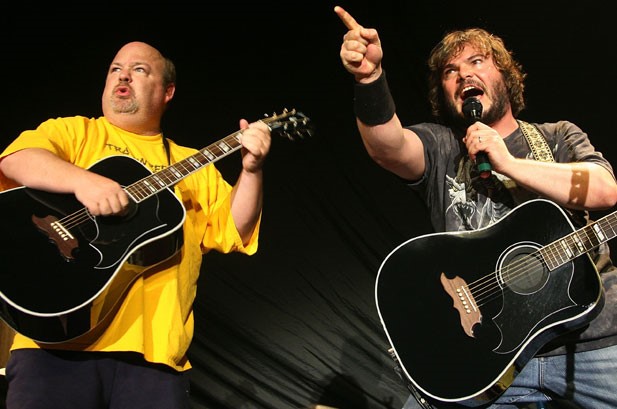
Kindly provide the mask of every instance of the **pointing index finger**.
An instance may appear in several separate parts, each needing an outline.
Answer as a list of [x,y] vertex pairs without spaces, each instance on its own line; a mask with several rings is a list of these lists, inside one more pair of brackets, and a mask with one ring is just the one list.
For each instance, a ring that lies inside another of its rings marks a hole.
[[357,29],[358,28],[362,28],[362,26],[356,22],[356,20],[345,10],[341,7],[339,6],[335,6],[334,10],[341,20],[349,30]]

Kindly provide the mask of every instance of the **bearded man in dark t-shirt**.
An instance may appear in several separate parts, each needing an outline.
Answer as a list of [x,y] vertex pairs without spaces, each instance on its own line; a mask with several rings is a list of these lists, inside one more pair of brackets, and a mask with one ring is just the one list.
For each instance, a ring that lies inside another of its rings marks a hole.
[[[617,185],[612,166],[591,143],[586,133],[569,121],[530,124],[517,117],[526,105],[523,97],[525,73],[499,37],[480,28],[453,31],[445,35],[429,54],[429,99],[437,122],[403,126],[398,118],[382,65],[383,51],[377,30],[361,26],[350,14],[338,6],[334,10],[348,29],[339,52],[343,65],[355,77],[354,106],[359,133],[371,158],[415,190],[425,200],[435,233],[404,243],[386,258],[377,281],[406,297],[398,301],[423,308],[398,314],[406,318],[388,328],[388,321],[397,315],[397,307],[378,307],[402,375],[412,393],[403,409],[422,407],[481,406],[490,408],[541,407],[554,404],[596,409],[617,408],[617,273],[610,260],[606,241],[616,235],[610,221],[590,222],[588,211],[607,210],[617,205]],[[485,248],[466,247],[470,240],[485,240],[486,248],[500,248],[493,263],[499,270],[474,282],[442,272],[435,281],[425,275],[436,265],[460,266],[459,273],[485,263]],[[384,268],[397,263],[405,267],[399,287],[387,283]],[[486,349],[490,359],[472,366],[474,352]],[[421,344],[423,336],[428,341],[417,355],[409,352],[408,344]],[[423,299],[422,288],[431,288],[434,281],[443,294],[434,293]],[[478,387],[471,381],[487,371],[487,381]],[[504,359],[505,365],[491,376],[490,367]],[[428,307],[444,300],[443,314]],[[430,337],[420,331],[424,319],[430,327]],[[445,243],[439,252],[424,243]],[[489,299],[475,287],[500,295]],[[416,256],[407,262],[397,260],[406,253]],[[565,224],[570,230],[563,233],[552,224]],[[518,237],[528,230],[531,237],[525,240]],[[578,266],[589,274],[581,278]],[[451,324],[447,332],[439,327]],[[393,306],[396,301],[380,300]],[[490,302],[499,304],[489,311]]]

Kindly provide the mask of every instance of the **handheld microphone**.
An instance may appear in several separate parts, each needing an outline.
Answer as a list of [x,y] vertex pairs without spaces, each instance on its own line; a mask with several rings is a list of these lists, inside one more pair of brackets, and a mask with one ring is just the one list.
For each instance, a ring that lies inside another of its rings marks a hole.
[[[480,120],[483,108],[481,103],[476,97],[469,97],[464,100],[462,108],[463,113],[469,125]],[[480,173],[481,178],[488,178],[491,174],[492,168],[486,152],[480,151],[476,153],[476,164],[477,168]]]

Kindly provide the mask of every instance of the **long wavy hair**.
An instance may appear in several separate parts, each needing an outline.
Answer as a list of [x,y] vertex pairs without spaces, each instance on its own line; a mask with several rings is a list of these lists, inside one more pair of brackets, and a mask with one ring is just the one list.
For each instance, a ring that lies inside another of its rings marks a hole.
[[480,28],[471,28],[463,30],[457,30],[447,33],[443,38],[432,50],[428,59],[429,75],[428,81],[429,89],[429,101],[431,105],[433,115],[439,118],[443,117],[445,98],[441,82],[444,69],[447,63],[460,54],[466,45],[470,45],[480,51],[491,56],[498,70],[502,73],[506,89],[508,93],[513,115],[517,116],[525,107],[524,92],[524,82],[526,75],[523,71],[521,64],[513,58],[512,52],[506,48],[502,39]]

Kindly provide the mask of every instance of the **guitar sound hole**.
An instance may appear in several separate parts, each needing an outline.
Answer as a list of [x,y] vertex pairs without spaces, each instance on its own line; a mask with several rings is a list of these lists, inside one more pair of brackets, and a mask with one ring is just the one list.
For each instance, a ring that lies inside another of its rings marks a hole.
[[506,254],[502,260],[500,272],[500,281],[503,286],[511,289],[513,292],[524,295],[528,295],[536,292],[545,286],[549,279],[549,272],[545,267],[536,248],[529,245],[514,247]]

